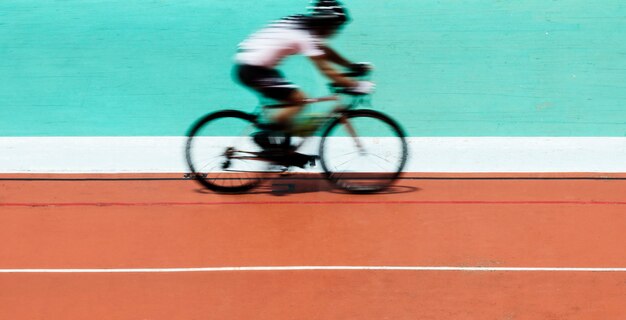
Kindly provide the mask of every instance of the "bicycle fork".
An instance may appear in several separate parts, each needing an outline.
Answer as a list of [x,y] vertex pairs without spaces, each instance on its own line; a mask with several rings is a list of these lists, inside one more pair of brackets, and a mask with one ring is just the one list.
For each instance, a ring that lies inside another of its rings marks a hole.
[[357,147],[360,154],[364,154],[365,150],[362,144],[358,135],[357,134],[355,129],[345,116],[340,119],[340,123],[343,124],[350,135],[353,139]]

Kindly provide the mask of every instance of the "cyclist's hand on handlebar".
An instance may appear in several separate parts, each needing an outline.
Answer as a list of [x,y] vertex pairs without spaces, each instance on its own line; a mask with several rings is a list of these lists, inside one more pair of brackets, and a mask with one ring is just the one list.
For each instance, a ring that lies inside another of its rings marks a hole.
[[359,63],[354,63],[349,66],[350,71],[357,73],[366,73],[372,70],[373,70],[373,66],[371,63],[367,62],[357,62]]
[[359,63],[354,63],[348,66],[349,72],[347,75],[351,77],[359,77],[367,75],[372,69],[373,71],[373,65],[370,63],[365,62],[361,62]]
[[364,94],[362,95],[374,93],[375,88],[375,83],[374,83],[370,81],[358,81],[356,86],[349,88],[348,91],[349,91],[356,94]]

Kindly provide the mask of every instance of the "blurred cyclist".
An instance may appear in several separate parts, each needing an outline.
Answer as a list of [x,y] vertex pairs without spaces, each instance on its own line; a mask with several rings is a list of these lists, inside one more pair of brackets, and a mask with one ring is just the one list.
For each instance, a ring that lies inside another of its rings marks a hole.
[[[283,74],[276,69],[286,57],[299,54],[307,56],[319,70],[323,74],[335,84],[349,88],[355,93],[365,94],[373,92],[374,83],[366,81],[356,81],[344,76],[333,67],[332,63],[360,72],[369,68],[369,64],[363,63],[354,63],[347,60],[326,44],[325,40],[336,34],[350,19],[347,11],[338,0],[317,0],[306,15],[295,15],[287,17],[275,22],[253,34],[239,45],[239,49],[235,59],[237,63],[235,71],[235,75],[241,83],[266,97],[282,102],[286,105],[276,115],[271,126],[272,130],[259,132],[254,135],[255,142],[266,149],[277,145],[271,142],[273,133],[290,131],[293,119],[301,110],[307,97],[298,87],[284,78]],[[281,145],[289,146],[289,136],[285,136]]]

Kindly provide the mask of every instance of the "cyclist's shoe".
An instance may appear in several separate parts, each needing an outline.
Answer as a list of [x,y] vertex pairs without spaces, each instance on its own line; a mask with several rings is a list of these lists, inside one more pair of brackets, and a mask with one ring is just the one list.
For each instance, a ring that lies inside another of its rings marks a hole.
[[267,149],[269,150],[264,150],[259,153],[259,157],[267,160],[277,165],[288,167],[295,167],[304,168],[308,165],[315,166],[317,157],[296,152],[292,150],[278,149]]
[[292,166],[295,167],[304,168],[308,165],[315,166],[316,162],[316,157],[314,156],[299,153],[295,152],[292,152],[285,157],[281,163],[282,164],[288,167]]
[[291,134],[280,131],[269,131],[265,130],[254,133],[252,137],[255,143],[260,146],[263,150],[259,153],[259,157],[270,161],[276,164],[288,167],[297,167],[304,168],[308,165],[315,166],[316,162],[316,157],[295,152],[298,146],[291,145]]

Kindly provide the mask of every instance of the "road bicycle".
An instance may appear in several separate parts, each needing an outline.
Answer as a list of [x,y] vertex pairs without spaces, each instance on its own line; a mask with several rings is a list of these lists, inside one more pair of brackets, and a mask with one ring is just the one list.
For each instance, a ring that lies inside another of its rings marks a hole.
[[[332,95],[319,98],[307,99],[304,104],[333,101],[337,103],[330,111],[320,115],[311,116],[288,132],[284,132],[282,143],[288,145],[289,150],[279,154],[268,152],[254,142],[252,136],[261,130],[267,130],[267,124],[264,120],[271,111],[286,107],[280,104],[268,105],[262,103],[252,114],[236,110],[222,110],[206,115],[193,124],[187,134],[185,153],[190,172],[188,176],[212,191],[226,193],[239,193],[248,191],[259,185],[268,175],[283,174],[293,166],[314,167],[319,163],[324,177],[339,188],[354,193],[371,193],[383,191],[392,185],[400,175],[406,164],[408,152],[405,132],[395,120],[379,111],[360,108],[370,102],[370,96],[357,94],[347,89],[331,85]],[[298,152],[301,147],[310,141],[319,144],[318,153],[311,155]],[[346,73],[346,76],[358,77],[363,75]]]

